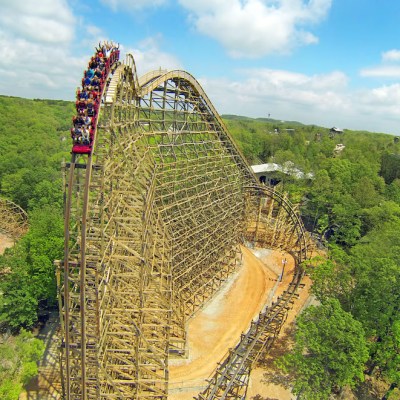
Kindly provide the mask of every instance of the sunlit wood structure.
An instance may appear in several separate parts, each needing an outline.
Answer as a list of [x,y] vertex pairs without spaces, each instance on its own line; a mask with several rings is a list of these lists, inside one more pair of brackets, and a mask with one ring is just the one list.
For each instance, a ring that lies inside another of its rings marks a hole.
[[286,195],[279,193],[273,187],[259,186],[248,187],[246,194],[246,223],[245,241],[251,246],[281,249],[293,256],[296,266],[292,280],[284,292],[256,318],[252,322],[248,331],[243,333],[238,343],[218,365],[203,391],[196,398],[197,400],[234,399],[245,400],[251,370],[260,358],[267,353],[280,333],[289,311],[298,295],[299,290],[303,287],[302,280],[304,273],[300,266],[301,262],[307,259],[310,242],[295,207],[291,204]]
[[204,91],[192,75],[183,71],[154,71],[138,79],[133,58],[129,54],[125,61],[112,70],[104,87],[92,154],[72,154],[71,162],[65,164],[65,252],[58,273],[62,333],[61,364],[64,398],[69,399],[168,399],[168,362],[170,357],[185,356],[186,322],[218,289],[238,267],[241,259],[239,245],[245,241],[271,243],[304,256],[303,233],[300,222],[286,200],[279,202],[277,196],[261,188]]
[[0,232],[16,240],[22,236],[27,232],[28,228],[28,217],[26,212],[18,205],[8,199],[0,198]]

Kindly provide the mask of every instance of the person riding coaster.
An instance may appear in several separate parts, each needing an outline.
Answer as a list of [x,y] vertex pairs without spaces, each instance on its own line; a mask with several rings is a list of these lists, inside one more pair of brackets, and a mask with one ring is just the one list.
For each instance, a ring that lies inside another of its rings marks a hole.
[[119,49],[119,45],[106,41],[99,44],[98,48],[95,48],[96,52],[91,58],[85,71],[82,80],[82,88],[78,88],[76,95],[76,105],[77,115],[73,117],[73,128],[71,128],[71,135],[73,142],[72,153],[91,154],[96,129],[97,117],[100,107],[100,97],[105,85],[107,75],[115,70],[114,64],[118,62],[120,53]]

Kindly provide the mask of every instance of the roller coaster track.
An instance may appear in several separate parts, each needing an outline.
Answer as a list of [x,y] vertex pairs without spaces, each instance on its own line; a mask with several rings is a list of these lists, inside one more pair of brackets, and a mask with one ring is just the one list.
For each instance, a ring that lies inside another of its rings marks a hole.
[[[185,71],[153,71],[138,79],[133,57],[128,55],[125,62],[113,65],[105,79],[90,152],[84,154],[72,153],[71,162],[66,164],[65,237],[64,258],[58,270],[58,281],[62,336],[61,353],[61,368],[64,397],[68,399],[168,399],[168,359],[186,354],[186,322],[212,296],[240,265],[240,244],[244,242],[290,250],[298,265],[306,256],[307,245],[304,230],[296,212],[285,197],[265,187],[260,186],[206,94],[194,77]],[[302,274],[299,267],[292,283],[278,303],[265,311],[242,338],[240,345],[218,368],[207,389],[198,398],[243,398],[251,365],[272,339],[300,283]]]
[[[259,214],[251,219],[257,223],[247,231],[246,236],[247,241],[260,246],[278,247],[293,254],[296,266],[293,278],[286,290],[277,298],[276,302],[269,306],[254,320],[246,333],[242,334],[240,341],[217,367],[206,388],[198,395],[197,400],[226,399],[245,399],[251,370],[255,364],[269,349],[273,344],[279,333],[287,317],[288,312],[298,294],[298,290],[304,286],[301,282],[304,273],[300,266],[301,262],[307,259],[307,251],[308,243],[307,236],[302,223],[290,202],[282,195],[267,187],[252,187],[251,189],[257,198]],[[274,204],[278,206],[277,215],[273,217]],[[285,211],[283,219],[278,217],[281,210]],[[278,232],[276,228],[280,224]]]
[[27,214],[21,207],[9,200],[0,197],[0,232],[15,239],[19,238],[27,232],[28,228],[28,218]]

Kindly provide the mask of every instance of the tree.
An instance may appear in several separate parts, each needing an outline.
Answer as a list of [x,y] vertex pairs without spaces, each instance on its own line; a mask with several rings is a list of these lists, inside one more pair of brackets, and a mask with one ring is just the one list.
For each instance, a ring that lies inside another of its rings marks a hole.
[[43,342],[37,339],[29,332],[22,330],[18,336],[8,338],[4,343],[0,344],[0,398],[6,400],[17,400],[22,389],[22,386],[26,384],[38,373],[37,362],[43,355],[45,346]]
[[388,330],[386,335],[377,343],[375,357],[376,362],[380,367],[384,374],[394,386],[400,387],[400,319],[396,319]]
[[4,256],[0,256],[0,275],[2,278],[0,281],[0,325],[4,325],[10,328],[14,331],[18,331],[20,327],[32,327],[37,320],[37,312],[38,300],[34,293],[34,288],[31,277],[29,273],[29,266],[26,262],[24,253],[22,248],[17,245],[9,252]]
[[366,208],[374,206],[380,203],[381,197],[379,193],[376,189],[374,184],[374,180],[366,176],[364,176],[356,182],[353,186],[352,195],[353,197],[362,208]]
[[382,201],[377,205],[373,207],[363,210],[362,215],[363,229],[362,229],[364,237],[369,231],[375,230],[375,233],[378,233],[378,231],[383,229],[386,223],[392,221],[400,220],[400,201],[397,203],[393,201],[389,200],[390,201]]
[[385,191],[386,198],[400,204],[400,179],[395,179],[391,184],[386,186]]
[[279,360],[278,364],[286,373],[290,373],[293,378],[293,392],[306,400],[322,400],[327,399],[332,391],[337,391],[347,385],[353,387],[359,381],[363,381],[364,377],[363,373],[364,365],[368,358],[368,351],[367,344],[361,323],[353,319],[350,313],[344,312],[337,299],[329,299],[319,307],[311,306],[298,318],[295,336],[295,343],[293,349]]
[[337,202],[333,206],[329,215],[330,219],[330,226],[334,226],[334,233],[333,237],[335,242],[345,247],[350,247],[355,245],[361,236],[361,225],[360,210],[358,205],[354,199],[348,194],[344,194],[337,197]]
[[338,299],[342,305],[345,304],[349,304],[349,298],[354,284],[350,268],[345,264],[340,264],[331,259],[327,259],[321,256],[317,256],[305,263],[305,269],[309,274],[312,281],[311,292],[320,302],[324,302],[328,299]]
[[64,225],[63,216],[61,210],[48,205],[34,211],[30,215],[30,228],[28,232],[21,242],[25,249],[27,257],[33,290],[38,301],[42,301],[46,300],[50,303],[55,303],[56,297],[56,292],[55,271],[53,261],[62,258],[64,242]]
[[400,238],[398,233],[400,229],[400,219],[393,213],[390,219],[378,225],[372,230],[355,246],[350,251],[351,264],[353,264],[355,285],[351,295],[351,312],[356,319],[361,322],[370,340],[370,368],[379,367],[381,373],[394,383],[399,383],[399,371],[400,333],[399,329],[400,297]]
[[400,179],[400,155],[396,154],[392,154],[384,153],[381,160],[381,170],[380,172],[384,179],[387,184],[392,183],[396,179]]
[[51,206],[46,206],[41,209],[37,209],[30,214],[30,230],[13,248],[0,258],[0,294],[0,321],[14,331],[18,331],[20,327],[30,328],[36,323],[40,304],[53,305],[56,300],[56,290],[55,273],[53,261],[61,257],[63,250],[63,219],[61,211]]

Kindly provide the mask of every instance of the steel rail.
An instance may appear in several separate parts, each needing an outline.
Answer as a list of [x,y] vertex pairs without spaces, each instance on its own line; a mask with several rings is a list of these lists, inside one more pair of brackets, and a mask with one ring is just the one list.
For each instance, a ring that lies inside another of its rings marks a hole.
[[[65,356],[65,380],[63,379],[66,398],[70,400],[70,346],[69,323],[69,252],[70,230],[70,225],[72,201],[73,190],[72,189],[74,179],[74,175],[76,159],[76,154],[72,154],[68,184],[68,189],[65,207],[64,222],[64,303],[62,304],[64,312],[64,324],[65,330],[64,334]],[[63,369],[61,369],[61,375],[63,375]]]

